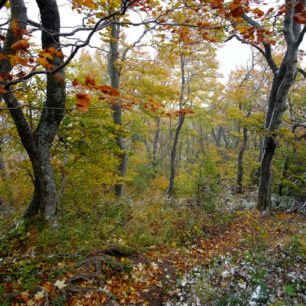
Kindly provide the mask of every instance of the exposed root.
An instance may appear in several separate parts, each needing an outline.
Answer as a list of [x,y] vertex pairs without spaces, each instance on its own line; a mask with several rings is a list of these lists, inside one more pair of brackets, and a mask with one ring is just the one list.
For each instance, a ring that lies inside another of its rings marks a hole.
[[105,284],[102,279],[102,278],[99,273],[83,273],[81,274],[76,276],[72,278],[69,278],[68,281],[71,284],[75,282],[81,281],[83,280],[87,281],[92,279],[96,279],[100,287],[104,287],[105,285]]
[[104,249],[98,249],[90,252],[86,257],[86,258],[94,256],[102,256],[107,255],[117,257],[127,257],[131,255],[128,251],[122,248],[114,246],[109,247]]
[[88,272],[90,272],[94,266],[96,273],[108,272],[102,268],[103,263],[104,264],[108,266],[113,270],[116,272],[122,272],[123,270],[122,265],[119,263],[115,261],[109,256],[103,256],[105,257],[98,256],[100,257],[96,256],[95,257],[92,255],[79,264],[77,267],[83,268]]

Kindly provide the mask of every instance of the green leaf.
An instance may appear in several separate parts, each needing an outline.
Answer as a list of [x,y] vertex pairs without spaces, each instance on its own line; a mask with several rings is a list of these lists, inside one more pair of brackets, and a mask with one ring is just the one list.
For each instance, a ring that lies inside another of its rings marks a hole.
[[294,289],[291,285],[287,285],[285,289],[285,294],[292,296],[296,296],[297,295]]

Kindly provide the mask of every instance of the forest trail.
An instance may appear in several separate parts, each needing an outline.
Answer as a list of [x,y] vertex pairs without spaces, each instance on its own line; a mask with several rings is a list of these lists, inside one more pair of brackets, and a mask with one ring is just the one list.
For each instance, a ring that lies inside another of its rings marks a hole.
[[[253,289],[264,280],[266,288],[275,288],[275,292],[270,292],[275,301],[293,299],[300,303],[304,302],[303,289],[298,285],[290,284],[288,276],[293,275],[299,280],[305,267],[305,258],[300,253],[299,245],[293,242],[292,237],[304,233],[305,216],[297,214],[278,213],[270,217],[264,217],[256,211],[238,212],[238,217],[228,224],[212,226],[205,228],[206,237],[195,241],[191,245],[179,246],[173,243],[169,246],[148,246],[144,252],[131,251],[124,246],[102,246],[82,257],[78,255],[78,249],[71,254],[48,254],[44,254],[35,261],[35,256],[31,247],[35,242],[37,231],[28,232],[29,241],[15,239],[13,252],[1,260],[1,275],[3,282],[1,299],[4,305],[119,305],[178,305],[182,300],[197,303],[197,279],[187,280],[190,284],[183,284],[177,281],[197,266],[206,271],[215,271],[206,280],[210,282],[206,298],[211,294],[212,301],[218,297],[210,292],[214,287],[224,294],[236,287],[236,296],[245,291],[246,288]],[[30,283],[26,278],[40,278],[37,286],[24,291],[19,290],[22,281]],[[250,257],[247,267],[254,266],[251,277],[246,274],[244,261],[246,257]],[[285,263],[276,270],[271,269],[273,262],[281,259]],[[197,305],[215,305],[209,299]],[[28,267],[28,274],[23,268],[31,260],[32,266]],[[260,266],[259,273],[254,280],[256,265]],[[301,250],[305,252],[305,244]]]

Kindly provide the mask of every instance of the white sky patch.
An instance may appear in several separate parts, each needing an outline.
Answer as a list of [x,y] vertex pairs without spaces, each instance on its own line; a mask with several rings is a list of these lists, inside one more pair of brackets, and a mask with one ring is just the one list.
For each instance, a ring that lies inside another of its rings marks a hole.
[[233,38],[229,41],[224,44],[224,46],[217,51],[217,55],[219,64],[219,70],[222,74],[224,78],[221,79],[222,83],[226,83],[229,75],[231,71],[240,66],[246,66],[247,63],[251,56],[251,50],[249,46],[240,42]]

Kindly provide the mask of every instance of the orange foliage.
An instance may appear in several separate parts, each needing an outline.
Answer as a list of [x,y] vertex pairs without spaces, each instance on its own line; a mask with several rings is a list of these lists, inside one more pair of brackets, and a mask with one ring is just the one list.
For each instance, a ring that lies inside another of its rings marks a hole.
[[29,45],[28,41],[24,40],[26,39],[21,39],[14,43],[11,47],[11,49],[16,51],[18,50],[27,51],[27,49],[28,49],[30,45]]
[[90,106],[90,102],[91,96],[88,94],[84,92],[81,92],[76,94],[77,101],[76,106],[79,111],[88,111],[88,107]]

